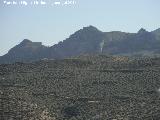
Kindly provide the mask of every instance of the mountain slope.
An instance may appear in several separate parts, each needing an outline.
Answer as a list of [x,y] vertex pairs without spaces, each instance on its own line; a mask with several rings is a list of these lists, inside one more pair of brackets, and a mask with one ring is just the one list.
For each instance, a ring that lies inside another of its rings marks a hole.
[[139,33],[134,34],[130,34],[125,36],[122,40],[117,41],[113,41],[109,42],[107,46],[105,48],[105,52],[107,52],[111,54],[126,55],[124,54],[132,55],[137,54],[144,55],[146,51],[147,52],[146,55],[150,53],[151,52],[153,54],[159,51],[160,45],[160,41],[156,39],[156,36],[154,34],[143,29],[141,29],[137,32]]
[[142,56],[150,56],[159,55],[160,53],[160,29],[154,30],[156,31],[149,32],[142,28],[136,33],[127,33],[119,31],[105,32],[103,32],[99,30],[93,26],[87,26],[89,27],[84,27],[84,28],[77,31],[68,38],[50,47],[46,47],[44,46],[39,42],[33,42],[29,40],[26,39],[22,41],[19,45],[17,45],[13,48],[5,55],[0,57],[0,63],[10,63],[23,61],[24,62],[29,62],[46,58],[49,59],[61,59],[65,58],[79,55],[84,54],[109,54],[113,55]]
[[61,42],[58,43],[60,44],[57,44],[51,47],[51,49],[55,50],[55,52],[59,55],[56,57],[60,58],[63,58],[77,55],[81,54],[92,53],[99,53],[100,51],[100,44],[104,38],[104,36],[103,32],[100,31],[96,28],[92,26],[88,26],[90,27],[85,27],[82,29],[78,31],[73,34],[68,38],[65,40]]
[[17,45],[11,49],[9,51],[7,54],[1,57],[0,58],[0,62],[3,63],[7,63],[19,61],[19,62],[21,61],[28,62],[41,59],[45,57],[45,52],[47,49],[47,47],[43,46],[41,42],[33,42],[27,39],[25,39],[18,45]]

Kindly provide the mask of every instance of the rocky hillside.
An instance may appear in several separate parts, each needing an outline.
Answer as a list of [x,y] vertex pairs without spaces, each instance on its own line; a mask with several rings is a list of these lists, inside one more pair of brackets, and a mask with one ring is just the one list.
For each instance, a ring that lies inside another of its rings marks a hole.
[[32,61],[39,60],[46,57],[46,53],[48,48],[44,46],[43,46],[41,42],[33,42],[27,39],[24,39],[22,42],[11,49],[10,49],[8,53],[3,56],[0,57],[0,63],[9,63],[21,61],[29,62]]
[[13,64],[0,64],[0,118],[3,120],[13,119],[12,120],[62,120],[160,120],[160,58],[156,57],[151,58],[145,57],[125,57],[98,55],[91,55],[93,56],[86,55],[74,57],[66,59],[56,60],[47,60],[47,59],[31,63],[25,63],[17,62]]
[[88,26],[75,32],[74,34],[70,35],[67,39],[60,42],[50,47],[43,46],[40,42],[33,42],[29,40],[25,39],[19,44],[12,48],[8,53],[3,56],[0,57],[0,63],[5,63],[22,62],[30,62],[39,60],[44,59],[61,59],[79,55],[88,54],[99,54],[131,56],[159,56],[160,52],[160,30],[158,29],[154,31],[150,32],[149,32],[142,28],[136,33],[127,33],[118,31],[108,32],[103,32],[92,26]]

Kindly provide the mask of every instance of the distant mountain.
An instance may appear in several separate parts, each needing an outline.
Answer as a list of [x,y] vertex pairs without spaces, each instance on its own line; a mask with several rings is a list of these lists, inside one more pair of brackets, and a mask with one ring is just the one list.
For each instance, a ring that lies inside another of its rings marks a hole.
[[41,59],[45,57],[45,53],[47,49],[47,47],[43,46],[41,42],[33,42],[27,39],[24,39],[22,42],[11,49],[10,49],[8,53],[3,56],[0,57],[0,62],[2,63],[6,63],[19,62],[21,61],[28,62]]
[[155,35],[157,40],[160,40],[160,28],[155,30],[151,33],[153,33]]
[[160,29],[154,30],[156,31],[149,32],[142,28],[136,33],[127,33],[119,31],[105,32],[99,31],[96,27],[92,26],[87,26],[89,27],[84,27],[84,28],[77,31],[68,38],[67,39],[56,44],[50,47],[43,46],[41,42],[33,42],[29,40],[25,39],[22,42],[11,49],[10,49],[8,53],[3,56],[0,57],[0,63],[4,63],[23,62],[29,62],[38,60],[46,58],[49,59],[61,59],[65,58],[79,55],[84,54],[104,54],[117,55],[138,56],[150,56],[159,55],[160,53]]
[[81,54],[92,53],[100,53],[100,45],[104,38],[104,33],[100,31],[96,28],[92,26],[88,26],[90,27],[85,27],[82,29],[76,32],[70,36],[70,37],[63,41],[51,47],[51,51],[55,51],[56,52],[53,52],[57,54],[56,58],[63,58],[77,55]]
[[[128,56],[135,55],[140,55],[138,56],[146,55],[148,56],[158,54],[160,53],[160,37],[158,38],[153,32],[149,32],[142,28],[142,29],[139,30],[138,33],[134,34],[125,34],[122,39],[118,41],[114,40],[113,40],[107,44],[106,45],[104,49],[104,53],[109,53],[115,55],[130,55]],[[122,37],[122,35],[119,36]]]

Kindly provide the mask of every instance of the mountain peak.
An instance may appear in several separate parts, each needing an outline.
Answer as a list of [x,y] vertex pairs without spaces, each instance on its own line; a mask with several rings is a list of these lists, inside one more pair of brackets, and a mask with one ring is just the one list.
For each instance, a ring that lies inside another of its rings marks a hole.
[[24,39],[19,45],[19,46],[23,47],[27,47],[25,46],[30,47],[41,47],[42,45],[42,43],[40,42],[32,42],[32,41],[28,39]]
[[89,35],[93,35],[101,33],[103,33],[95,27],[91,25],[90,25],[86,27],[84,27],[81,29],[77,31],[69,37],[73,38],[71,37],[75,38],[73,37],[77,38],[77,36],[82,36]]
[[86,27],[83,27],[83,30],[95,30],[93,31],[97,30],[95,31],[99,30],[95,27],[91,25],[90,25]]
[[143,28],[141,28],[138,32],[138,33],[142,34],[140,33],[144,33],[149,32],[147,31]]
[[24,39],[20,44],[25,44],[32,43],[32,41],[28,39]]
[[21,42],[32,42],[32,41],[28,39],[25,39]]

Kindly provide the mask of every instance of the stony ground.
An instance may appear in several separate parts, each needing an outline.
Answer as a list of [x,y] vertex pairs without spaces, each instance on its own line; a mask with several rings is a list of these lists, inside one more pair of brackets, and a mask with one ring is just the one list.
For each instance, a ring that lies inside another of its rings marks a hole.
[[110,57],[102,55],[89,56],[85,55],[68,59],[58,60],[44,60],[32,63],[1,64],[0,67],[0,120],[159,120],[160,118],[160,58],[139,58],[117,57]]

